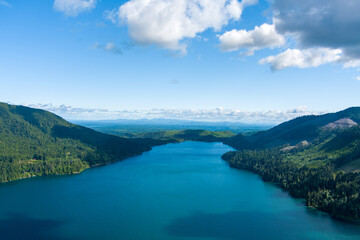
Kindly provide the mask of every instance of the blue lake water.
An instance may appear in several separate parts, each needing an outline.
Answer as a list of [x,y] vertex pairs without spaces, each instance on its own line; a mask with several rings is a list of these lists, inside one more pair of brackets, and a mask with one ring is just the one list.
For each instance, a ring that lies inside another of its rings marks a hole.
[[59,240],[90,239],[160,240],[165,239],[173,240],[186,239],[190,240],[211,239],[235,240],[242,239],[280,240],[315,239],[360,239],[360,226],[333,220],[324,213],[306,207],[302,200],[294,199],[274,185],[264,182],[256,175],[241,170],[231,169],[225,161],[221,160],[221,155],[232,149],[221,143],[184,142],[179,144],[172,144],[156,147],[151,151],[130,159],[110,165],[90,169],[78,175],[33,178],[0,185],[0,240],[24,239],[29,240],[55,239]]

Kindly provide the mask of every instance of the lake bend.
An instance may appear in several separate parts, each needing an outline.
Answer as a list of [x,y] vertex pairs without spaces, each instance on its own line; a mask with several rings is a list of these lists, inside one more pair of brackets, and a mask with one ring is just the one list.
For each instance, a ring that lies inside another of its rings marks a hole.
[[52,239],[61,240],[95,239],[156,240],[178,240],[182,239],[193,240],[207,239],[232,240],[244,239],[279,240],[299,240],[332,239],[347,240],[360,239],[360,225],[338,221],[319,211],[305,206],[304,200],[294,198],[273,184],[263,182],[259,176],[242,170],[230,168],[227,162],[221,159],[221,155],[233,148],[221,143],[185,142],[155,147],[150,151],[135,157],[109,165],[89,169],[77,175],[39,177],[7,183],[0,185],[0,239],[5,240],[23,239],[32,240]]

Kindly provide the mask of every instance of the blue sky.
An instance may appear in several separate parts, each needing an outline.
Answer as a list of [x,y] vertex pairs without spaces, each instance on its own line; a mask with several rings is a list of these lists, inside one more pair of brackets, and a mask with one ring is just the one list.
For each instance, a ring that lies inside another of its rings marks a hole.
[[[196,118],[207,118],[207,114],[224,111],[229,114],[223,119],[219,113],[210,120],[263,121],[277,121],[272,115],[281,115],[280,121],[302,114],[333,111],[360,105],[360,71],[360,38],[359,28],[349,28],[360,22],[355,10],[360,10],[360,4],[353,0],[342,3],[338,0],[329,0],[327,5],[319,1],[274,0],[270,1],[261,0],[229,1],[184,0],[172,1],[159,0],[157,4],[140,0],[122,1],[68,0],[45,1],[41,0],[0,0],[0,101],[42,107],[71,118],[95,118],[90,114],[86,115],[64,109],[83,109],[82,113],[98,109],[96,118],[108,118],[107,111],[120,114],[112,117],[122,117],[120,111],[141,112],[133,115],[135,119],[154,109],[161,109],[161,114],[155,117],[174,117],[174,111],[182,109],[181,118],[194,119],[190,112],[195,112]],[[251,113],[266,113],[262,119],[251,119]],[[300,23],[294,21],[298,18],[296,11],[302,16]],[[186,6],[188,13],[181,12],[181,6]],[[309,24],[318,20],[317,28]],[[286,14],[295,9],[294,17]],[[209,9],[211,4],[221,12]],[[328,32],[327,25],[334,29]],[[242,15],[235,10],[242,9]],[[56,111],[61,105],[62,111]]]

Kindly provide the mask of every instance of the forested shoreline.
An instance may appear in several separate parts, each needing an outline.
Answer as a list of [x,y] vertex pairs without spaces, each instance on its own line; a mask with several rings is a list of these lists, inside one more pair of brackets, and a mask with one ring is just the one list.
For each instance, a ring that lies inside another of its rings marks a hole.
[[[360,128],[356,127],[353,129],[349,129],[346,133],[359,136],[353,136],[353,141],[342,144],[347,147],[340,148],[339,137],[335,137],[330,140],[319,141],[307,147],[294,149],[290,151],[286,151],[280,147],[267,149],[232,151],[227,153],[222,156],[223,159],[229,162],[230,167],[251,171],[261,176],[264,181],[279,184],[280,187],[288,191],[293,197],[306,199],[306,205],[313,207],[328,213],[333,217],[345,220],[360,221],[360,175],[356,165],[360,156]],[[352,171],[351,167],[357,171]],[[329,149],[330,146],[335,148]],[[345,139],[342,135],[341,139]]]
[[275,183],[287,191],[294,197],[306,199],[306,205],[313,207],[328,213],[333,217],[345,220],[360,221],[360,107],[352,107],[339,112],[320,115],[303,116],[283,123],[271,129],[246,136],[240,134],[225,140],[225,143],[233,147],[237,150],[225,154],[221,157],[229,163],[231,167],[251,171],[261,176],[264,181]]
[[90,167],[107,164],[141,154],[152,149],[150,147],[166,143],[164,141],[145,138],[141,139],[127,139],[94,131],[94,130],[70,123],[52,113],[43,110],[0,103],[0,182],[6,182],[36,176],[48,175],[71,174],[78,173]]

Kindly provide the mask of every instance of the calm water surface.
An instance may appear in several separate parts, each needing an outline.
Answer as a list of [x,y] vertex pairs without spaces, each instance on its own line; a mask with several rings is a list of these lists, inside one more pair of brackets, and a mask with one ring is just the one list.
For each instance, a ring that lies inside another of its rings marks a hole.
[[173,144],[157,147],[143,155],[107,166],[90,169],[79,175],[35,178],[0,185],[0,240],[25,239],[29,240],[56,239],[60,240],[85,239],[131,239],[142,240],[151,239],[158,240],[167,239],[171,240],[182,239],[194,240],[201,239],[222,239],[227,240],[250,239],[273,240],[322,239],[360,239],[360,226],[348,224],[333,220],[325,214],[305,207],[303,201],[294,199],[275,186],[262,182],[258,176],[247,172],[230,168],[220,157],[232,148],[220,143],[185,142],[180,144]]

